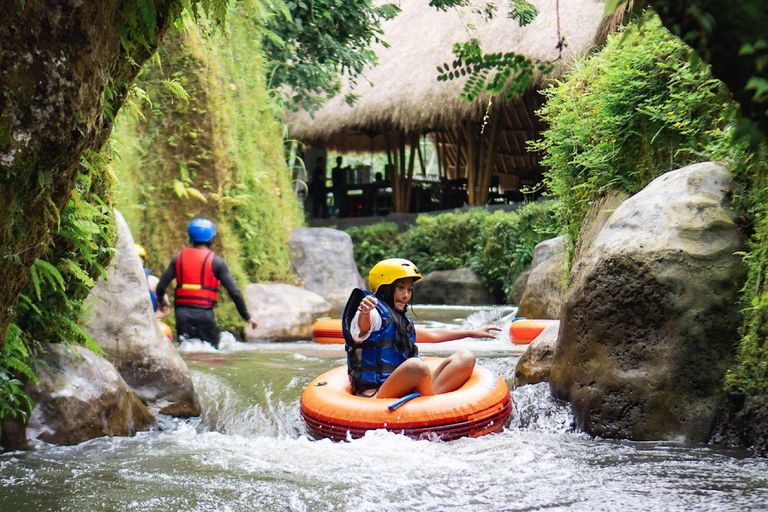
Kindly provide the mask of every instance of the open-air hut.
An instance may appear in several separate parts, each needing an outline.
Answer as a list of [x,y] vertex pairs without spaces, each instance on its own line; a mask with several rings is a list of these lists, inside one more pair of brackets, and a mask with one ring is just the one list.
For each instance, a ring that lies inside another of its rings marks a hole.
[[[603,40],[612,21],[603,19],[604,2],[592,0],[530,0],[540,12],[531,24],[523,27],[500,10],[490,21],[476,11],[488,2],[442,12],[430,6],[428,0],[409,0],[399,3],[402,11],[397,17],[384,23],[382,40],[388,44],[375,46],[378,63],[341,94],[328,101],[313,117],[303,110],[290,115],[287,119],[291,136],[307,146],[345,152],[386,152],[395,171],[391,178],[395,211],[408,211],[415,163],[424,166],[419,141],[421,137],[429,137],[437,149],[440,177],[447,183],[456,180],[466,187],[466,200],[471,204],[487,203],[491,183],[502,191],[519,191],[522,186],[538,184],[542,174],[539,156],[526,150],[526,141],[536,138],[545,127],[535,114],[544,99],[538,91],[550,80],[563,74],[568,64]],[[503,94],[492,98],[481,96],[471,104],[459,99],[466,78],[439,82],[437,67],[454,61],[453,44],[478,37],[485,52],[515,52],[538,62],[551,62],[555,68],[545,76],[537,75],[526,92],[507,103]],[[359,98],[352,106],[346,104],[343,97],[350,92]]]

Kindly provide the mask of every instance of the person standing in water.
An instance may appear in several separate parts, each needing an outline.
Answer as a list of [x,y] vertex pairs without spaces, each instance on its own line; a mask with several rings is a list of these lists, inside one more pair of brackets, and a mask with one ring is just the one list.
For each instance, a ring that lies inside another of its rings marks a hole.
[[251,328],[255,329],[257,324],[248,311],[242,294],[231,275],[224,259],[214,253],[211,249],[216,233],[215,225],[209,220],[204,218],[196,218],[189,223],[188,230],[189,239],[192,246],[184,249],[173,258],[157,284],[157,299],[161,304],[165,297],[166,289],[172,280],[176,279],[176,286],[174,303],[177,333],[179,337],[202,339],[218,349],[220,334],[213,310],[217,303],[219,284],[223,285],[232,299],[240,315]]
[[345,308],[342,324],[346,345],[349,375],[353,393],[361,396],[383,398],[398,398],[415,391],[424,396],[454,391],[463,385],[471,376],[475,363],[475,357],[469,350],[460,350],[442,361],[433,373],[418,356],[418,350],[415,343],[416,333],[425,343],[436,343],[469,337],[476,338],[494,337],[494,332],[501,329],[490,326],[471,330],[429,329],[416,327],[406,311],[413,294],[414,283],[423,277],[412,262],[405,259],[394,258],[380,261],[369,272],[369,283],[372,293],[357,289],[352,293]]
[[152,271],[146,265],[147,253],[143,246],[136,244],[135,245],[136,250],[141,260],[144,274],[145,274],[146,280],[155,318],[159,320],[165,317],[170,311],[170,303],[166,296],[163,303],[158,303],[156,291],[159,280],[156,276],[152,275]]

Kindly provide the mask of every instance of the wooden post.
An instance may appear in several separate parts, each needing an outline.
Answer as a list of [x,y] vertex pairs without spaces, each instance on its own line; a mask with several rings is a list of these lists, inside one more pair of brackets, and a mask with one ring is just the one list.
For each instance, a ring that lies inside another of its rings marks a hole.
[[419,137],[418,133],[411,133],[409,136],[410,153],[407,173],[406,186],[403,207],[405,212],[410,212],[410,206],[412,191],[413,174],[415,161],[415,155],[417,148]]
[[501,124],[500,120],[501,112],[497,112],[492,115],[490,122],[490,131],[486,145],[486,150],[481,163],[480,178],[478,181],[479,189],[478,202],[475,204],[486,204],[488,200],[488,196],[492,172],[497,148],[496,144],[499,128]]
[[446,155],[444,139],[442,131],[436,131],[435,134],[436,148],[438,156],[438,177],[442,178],[446,177],[445,167],[447,166],[445,161]]
[[475,199],[476,194],[475,189],[477,182],[477,145],[479,137],[475,134],[471,120],[468,120],[463,124],[467,147],[467,158],[466,171],[468,198],[469,205],[476,204]]
[[396,198],[395,207],[395,212],[404,212],[404,200],[405,192],[403,188],[405,184],[404,180],[406,172],[406,148],[405,150],[406,142],[406,137],[404,132],[398,132],[398,148],[399,164],[396,170],[397,178],[398,176],[397,190],[393,189],[393,194]]
[[425,138],[420,134],[417,139],[418,156],[420,165],[421,172],[422,176],[426,177],[426,168],[423,155],[422,156],[421,146],[422,140]]

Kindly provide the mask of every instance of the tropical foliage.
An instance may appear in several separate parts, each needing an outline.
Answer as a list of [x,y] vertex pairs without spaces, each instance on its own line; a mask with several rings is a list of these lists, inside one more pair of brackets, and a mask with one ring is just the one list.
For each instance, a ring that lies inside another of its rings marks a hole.
[[[254,19],[247,9],[236,7],[230,14],[225,34],[206,37],[205,23],[186,25],[184,33],[170,36],[159,52],[159,64],[147,66],[136,84],[152,101],[141,103],[136,115],[119,119],[115,132],[118,157],[114,167],[119,180],[116,202],[136,239],[148,250],[148,267],[161,273],[175,253],[187,245],[186,226],[193,217],[202,216],[214,220],[218,229],[214,250],[225,258],[235,279],[242,289],[248,282],[295,281],[289,261],[287,237],[302,221],[300,206],[291,188],[290,173],[284,161],[282,127],[277,118],[280,113],[268,88],[263,54],[258,35],[262,29],[260,20]],[[243,324],[227,295],[222,293],[217,318],[222,328],[237,333]],[[169,83],[177,83],[186,94],[181,99]]]
[[743,255],[749,274],[741,299],[745,313],[737,365],[728,373],[727,384],[747,395],[768,395],[768,348],[765,343],[768,314],[768,290],[765,285],[768,275],[768,223],[766,219],[768,190],[765,148],[735,136],[740,126],[739,110],[722,82],[713,78],[709,68],[679,39],[671,35],[653,15],[647,14],[619,34],[610,37],[600,52],[576,65],[573,71],[545,92],[548,100],[540,112],[550,127],[532,147],[545,152],[544,163],[550,166],[545,182],[551,194],[559,200],[557,211],[559,222],[572,238],[577,234],[582,220],[591,203],[609,189],[620,189],[632,195],[660,174],[688,164],[706,160],[727,161],[733,168],[736,185],[733,197],[744,234],[751,235],[749,251]]
[[[341,78],[345,74],[353,83],[364,69],[376,62],[376,56],[370,45],[374,42],[380,42],[380,23],[395,16],[401,10],[396,5],[365,0],[352,1],[338,0],[285,0],[281,8],[267,18],[264,51],[268,59],[267,67],[271,81],[270,86],[276,88],[286,88],[290,95],[289,108],[301,107],[311,112],[317,109],[324,100],[339,93],[342,85]],[[355,101],[353,97],[346,97],[347,102]]]
[[738,110],[724,85],[711,76],[708,66],[695,57],[688,46],[664,29],[656,17],[649,15],[641,21],[610,37],[600,52],[578,63],[564,79],[544,91],[547,101],[538,113],[549,125],[541,140],[532,144],[530,148],[544,153],[543,164],[551,167],[544,179],[550,194],[558,199],[558,218],[570,240],[575,242],[582,221],[592,202],[610,189],[619,189],[632,195],[658,176],[670,170],[707,159],[741,161],[744,153],[729,143]]
[[[195,17],[204,11],[221,25],[228,0],[153,1],[135,0],[120,2],[120,11],[104,26],[101,21],[86,19],[102,6],[93,2],[80,2],[77,6],[26,0],[11,3],[1,33],[5,70],[0,85],[5,97],[0,124],[0,149],[16,157],[3,161],[4,170],[0,186],[3,219],[0,240],[5,255],[0,260],[0,276],[8,281],[0,294],[0,416],[21,414],[28,403],[19,384],[25,378],[33,379],[31,362],[37,342],[48,341],[83,343],[99,350],[77,324],[85,297],[110,258],[113,239],[110,191],[112,177],[101,151],[105,147],[115,114],[120,110],[141,64],[152,55],[162,34],[179,19],[184,8]],[[42,63],[52,53],[69,78],[64,82],[44,72],[44,67],[12,60],[20,55],[39,55]],[[120,46],[107,43],[100,49],[78,47],[78,42],[107,41],[107,36],[118,36]],[[10,136],[21,118],[29,131],[21,141]],[[102,94],[102,104],[87,100],[95,94]],[[71,29],[91,22],[89,30]],[[68,60],[67,56],[80,51],[77,59]],[[99,78],[88,84],[89,73]],[[109,5],[100,12],[111,12]],[[52,33],[41,33],[46,26]]]
[[16,377],[35,381],[32,356],[37,352],[39,344],[43,342],[85,345],[96,353],[102,352],[92,339],[78,324],[88,294],[112,257],[115,233],[111,202],[112,175],[102,154],[87,153],[82,163],[72,198],[61,213],[60,228],[43,257],[36,260],[31,269],[31,278],[20,295],[13,321],[6,331],[6,343],[0,351],[0,419],[7,414],[25,417],[32,405],[23,390],[23,382]]
[[[459,98],[471,104],[482,94],[498,95],[504,92],[506,101],[511,101],[515,96],[523,94],[533,81],[534,73],[546,74],[551,72],[553,63],[548,61],[534,61],[524,55],[513,52],[503,52],[485,53],[479,39],[471,38],[468,42],[454,44],[452,51],[455,57],[451,64],[445,63],[437,68],[439,82],[468,76]],[[529,25],[539,13],[538,9],[526,0],[511,0],[507,6],[506,17],[516,20],[521,27]],[[430,5],[441,10],[470,5],[468,0],[430,0]],[[474,8],[487,19],[498,15],[496,2],[487,1],[482,8]],[[566,42],[562,39],[553,42],[553,46],[561,51]]]

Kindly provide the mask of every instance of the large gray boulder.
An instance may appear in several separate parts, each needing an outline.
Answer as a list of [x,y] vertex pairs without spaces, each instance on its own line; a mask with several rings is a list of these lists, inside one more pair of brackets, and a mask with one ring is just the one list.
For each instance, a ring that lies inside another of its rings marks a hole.
[[293,267],[304,283],[304,288],[321,296],[331,303],[333,316],[340,317],[351,291],[356,287],[364,288],[365,284],[360,275],[355,262],[351,237],[343,231],[327,228],[296,228],[291,235],[289,245]]
[[550,375],[551,392],[558,398],[570,400],[578,426],[592,435],[640,440],[664,439],[682,436],[693,442],[708,440],[715,411],[722,394],[722,379],[734,356],[739,322],[738,291],[745,277],[738,251],[744,247],[725,195],[731,188],[731,174],[724,166],[713,163],[702,163],[667,173],[618,207],[594,240],[574,264],[561,316],[561,326]]
[[162,333],[154,316],[140,259],[136,252],[132,235],[122,216],[116,211],[118,234],[115,257],[107,269],[107,279],[100,278],[87,299],[87,308],[91,312],[83,321],[84,329],[105,352],[107,357],[123,377],[127,384],[132,387],[153,412],[182,417],[197,416],[201,412],[199,400],[195,392],[188,367],[173,345]]
[[244,291],[247,305],[258,325],[256,329],[246,328],[246,341],[277,341],[310,340],[312,336],[312,327],[317,318],[329,316],[331,311],[331,304],[318,294],[293,286],[285,284],[249,284]]
[[528,346],[525,353],[519,359],[515,367],[514,376],[514,386],[516,387],[548,381],[556,345],[558,340],[559,322],[555,322],[543,330]]
[[567,253],[565,237],[561,236],[540,243],[535,247],[530,273],[527,279],[525,290],[519,304],[518,316],[539,319],[554,319],[559,318],[567,277]]
[[40,384],[28,384],[25,390],[35,405],[26,424],[4,422],[4,427],[12,427],[15,431],[12,436],[5,432],[3,443],[7,449],[25,448],[29,441],[36,440],[59,445],[72,445],[103,436],[130,436],[139,431],[147,430],[155,424],[155,418],[107,360],[82,347],[74,346],[68,348],[61,344],[44,344],[42,362],[36,374]]
[[593,203],[584,219],[582,221],[580,231],[575,244],[573,256],[573,261],[579,261],[586,250],[591,246],[614,212],[629,196],[624,192],[616,190],[607,191],[605,195]]
[[511,290],[510,290],[506,300],[507,304],[519,305],[527,286],[527,282],[531,272],[529,267],[518,275],[514,282]]
[[418,303],[427,304],[475,305],[485,305],[498,303],[494,296],[490,293],[477,274],[469,268],[463,268],[452,270],[434,271],[424,275],[415,289],[415,297]]

